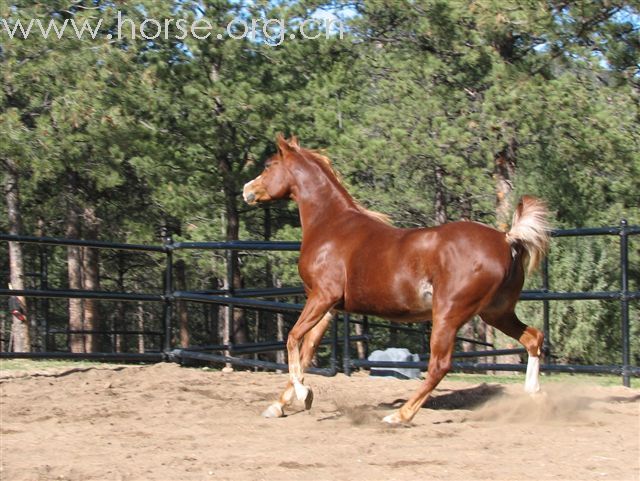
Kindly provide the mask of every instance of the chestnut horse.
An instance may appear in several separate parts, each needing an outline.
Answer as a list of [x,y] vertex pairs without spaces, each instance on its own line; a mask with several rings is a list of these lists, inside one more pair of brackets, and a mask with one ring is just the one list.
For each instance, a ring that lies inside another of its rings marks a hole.
[[385,216],[365,209],[350,196],[332,168],[329,160],[317,152],[300,147],[295,136],[288,140],[277,136],[277,153],[267,160],[263,173],[244,186],[243,197],[249,205],[279,199],[292,199],[298,204],[303,234],[298,268],[307,294],[307,303],[287,339],[289,382],[278,400],[263,412],[264,417],[281,417],[295,395],[309,409],[313,399],[312,391],[303,384],[304,372],[330,323],[334,310],[377,316],[400,322],[433,321],[430,343],[431,353],[424,382],[415,394],[398,410],[383,418],[388,424],[409,423],[450,368],[457,330],[475,315],[479,315],[485,322],[517,340],[525,347],[529,355],[524,390],[532,393],[538,390],[539,359],[543,338],[541,331],[523,324],[517,317],[514,309],[524,282],[524,265],[527,260],[529,271],[536,267],[548,248],[548,212],[543,202],[525,195],[517,207],[510,230],[506,233],[476,222],[454,222],[431,228],[402,229],[391,226]]

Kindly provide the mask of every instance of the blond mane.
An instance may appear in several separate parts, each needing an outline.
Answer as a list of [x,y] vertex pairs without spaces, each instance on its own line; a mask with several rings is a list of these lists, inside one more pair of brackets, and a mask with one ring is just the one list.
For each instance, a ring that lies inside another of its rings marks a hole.
[[[317,150],[307,149],[300,147],[297,142],[292,142],[292,146],[300,153],[309,157],[319,162],[337,181],[340,185],[344,187],[344,184],[341,176],[334,168],[330,159]],[[392,226],[391,218],[386,214],[368,209],[361,205],[357,200],[353,199],[353,201],[357,209],[364,214],[378,221]]]

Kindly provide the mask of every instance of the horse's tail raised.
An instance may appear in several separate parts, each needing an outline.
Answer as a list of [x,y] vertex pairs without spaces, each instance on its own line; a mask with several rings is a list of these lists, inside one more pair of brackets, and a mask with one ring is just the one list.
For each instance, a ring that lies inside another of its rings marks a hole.
[[520,200],[513,217],[511,229],[506,233],[507,241],[512,245],[519,244],[524,248],[526,255],[523,259],[523,264],[527,256],[529,260],[528,267],[529,274],[535,270],[547,252],[550,238],[549,210],[544,202],[534,197],[525,195]]

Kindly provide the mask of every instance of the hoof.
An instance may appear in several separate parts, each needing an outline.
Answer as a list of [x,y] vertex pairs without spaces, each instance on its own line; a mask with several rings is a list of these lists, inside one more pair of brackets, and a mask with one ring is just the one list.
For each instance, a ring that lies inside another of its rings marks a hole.
[[540,387],[539,386],[536,386],[532,387],[525,387],[524,392],[525,390],[525,393],[530,395],[532,396],[536,396],[536,395],[541,393]]
[[547,392],[545,391],[539,390],[534,392],[526,393],[530,399],[536,402],[542,402],[546,400],[547,398]]
[[383,422],[390,425],[395,426],[405,426],[409,425],[409,421],[405,421],[399,414],[397,411],[393,413],[384,417],[382,421]]
[[277,403],[273,403],[275,404],[271,404],[262,414],[262,417],[267,418],[276,418],[283,417],[284,413],[281,406]]
[[310,410],[312,406],[314,398],[313,392],[309,387],[307,396],[304,401],[304,404],[305,410]]

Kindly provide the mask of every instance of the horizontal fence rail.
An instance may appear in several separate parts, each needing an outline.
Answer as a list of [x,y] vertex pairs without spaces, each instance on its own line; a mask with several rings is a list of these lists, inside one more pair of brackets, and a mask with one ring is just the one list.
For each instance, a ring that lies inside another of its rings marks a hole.
[[[302,286],[272,288],[218,289],[203,291],[181,291],[174,288],[173,253],[182,250],[259,251],[300,251],[300,242],[244,241],[216,242],[173,242],[170,236],[164,236],[162,245],[148,245],[86,240],[0,234],[0,241],[33,244],[44,246],[72,246],[154,253],[165,256],[164,291],[160,293],[119,292],[64,289],[0,289],[0,296],[18,296],[38,298],[69,298],[163,303],[163,331],[130,330],[97,331],[48,330],[47,335],[92,334],[147,334],[162,337],[162,353],[76,353],[64,352],[0,353],[0,357],[87,359],[156,362],[162,360],[187,361],[201,361],[267,369],[287,370],[286,364],[234,357],[229,354],[253,354],[285,349],[286,345],[283,341],[256,342],[245,345],[222,344],[176,349],[171,345],[174,305],[176,301],[224,306],[277,313],[299,313],[305,304],[271,300],[267,298],[287,298],[305,295]],[[629,337],[629,302],[640,299],[640,291],[629,291],[628,266],[628,236],[640,234],[640,226],[629,226],[623,220],[620,226],[553,230],[551,237],[620,236],[620,290],[592,292],[557,292],[549,290],[547,258],[542,265],[543,285],[541,289],[522,291],[520,299],[524,301],[538,301],[543,303],[543,328],[545,336],[544,354],[550,358],[549,301],[568,300],[604,300],[621,302],[622,364],[612,366],[599,366],[543,364],[541,371],[575,373],[579,372],[621,374],[624,385],[629,385],[629,376],[640,376],[640,368],[631,364]],[[331,375],[338,371],[338,341],[342,344],[342,370],[348,375],[353,368],[389,367],[426,369],[427,354],[422,354],[420,362],[394,362],[372,361],[351,358],[351,345],[356,342],[369,342],[368,334],[356,336],[350,334],[351,326],[358,324],[367,328],[390,329],[421,337],[425,347],[427,329],[397,325],[391,326],[366,320],[356,320],[345,314],[343,318],[342,339],[338,340],[338,322],[335,318],[330,339],[321,342],[331,346],[331,369],[314,369],[317,373]],[[526,371],[526,365],[484,362],[456,362],[452,368],[473,371]],[[498,356],[525,354],[524,349],[485,350],[453,353],[455,358],[494,358]],[[232,281],[237,266],[227,254],[227,280]],[[458,337],[459,340],[490,348],[494,345],[480,340]]]
[[127,293],[104,291],[96,291],[65,289],[25,289],[21,290],[5,289],[0,289],[0,296],[15,296],[53,298],[80,299],[88,299],[122,301],[136,301],[157,302],[164,301],[166,297],[160,294]]
[[155,363],[167,360],[167,354],[159,352],[129,353],[91,353],[53,352],[0,352],[0,358],[44,359],[84,360],[104,362],[151,362]]
[[221,242],[179,242],[171,243],[166,247],[174,250],[183,249],[216,250],[230,250],[261,251],[300,251],[301,242],[271,241],[223,241]]
[[166,247],[162,246],[155,246],[121,243],[116,243],[103,241],[45,237],[23,236],[18,235],[0,234],[0,241],[17,242],[44,245],[67,246],[88,247],[121,250],[155,252],[162,253],[166,251]]
[[615,300],[628,299],[633,300],[640,299],[640,291],[628,292],[612,292],[608,291],[600,292],[555,292],[533,291],[524,291],[521,293],[520,300],[534,300]]

